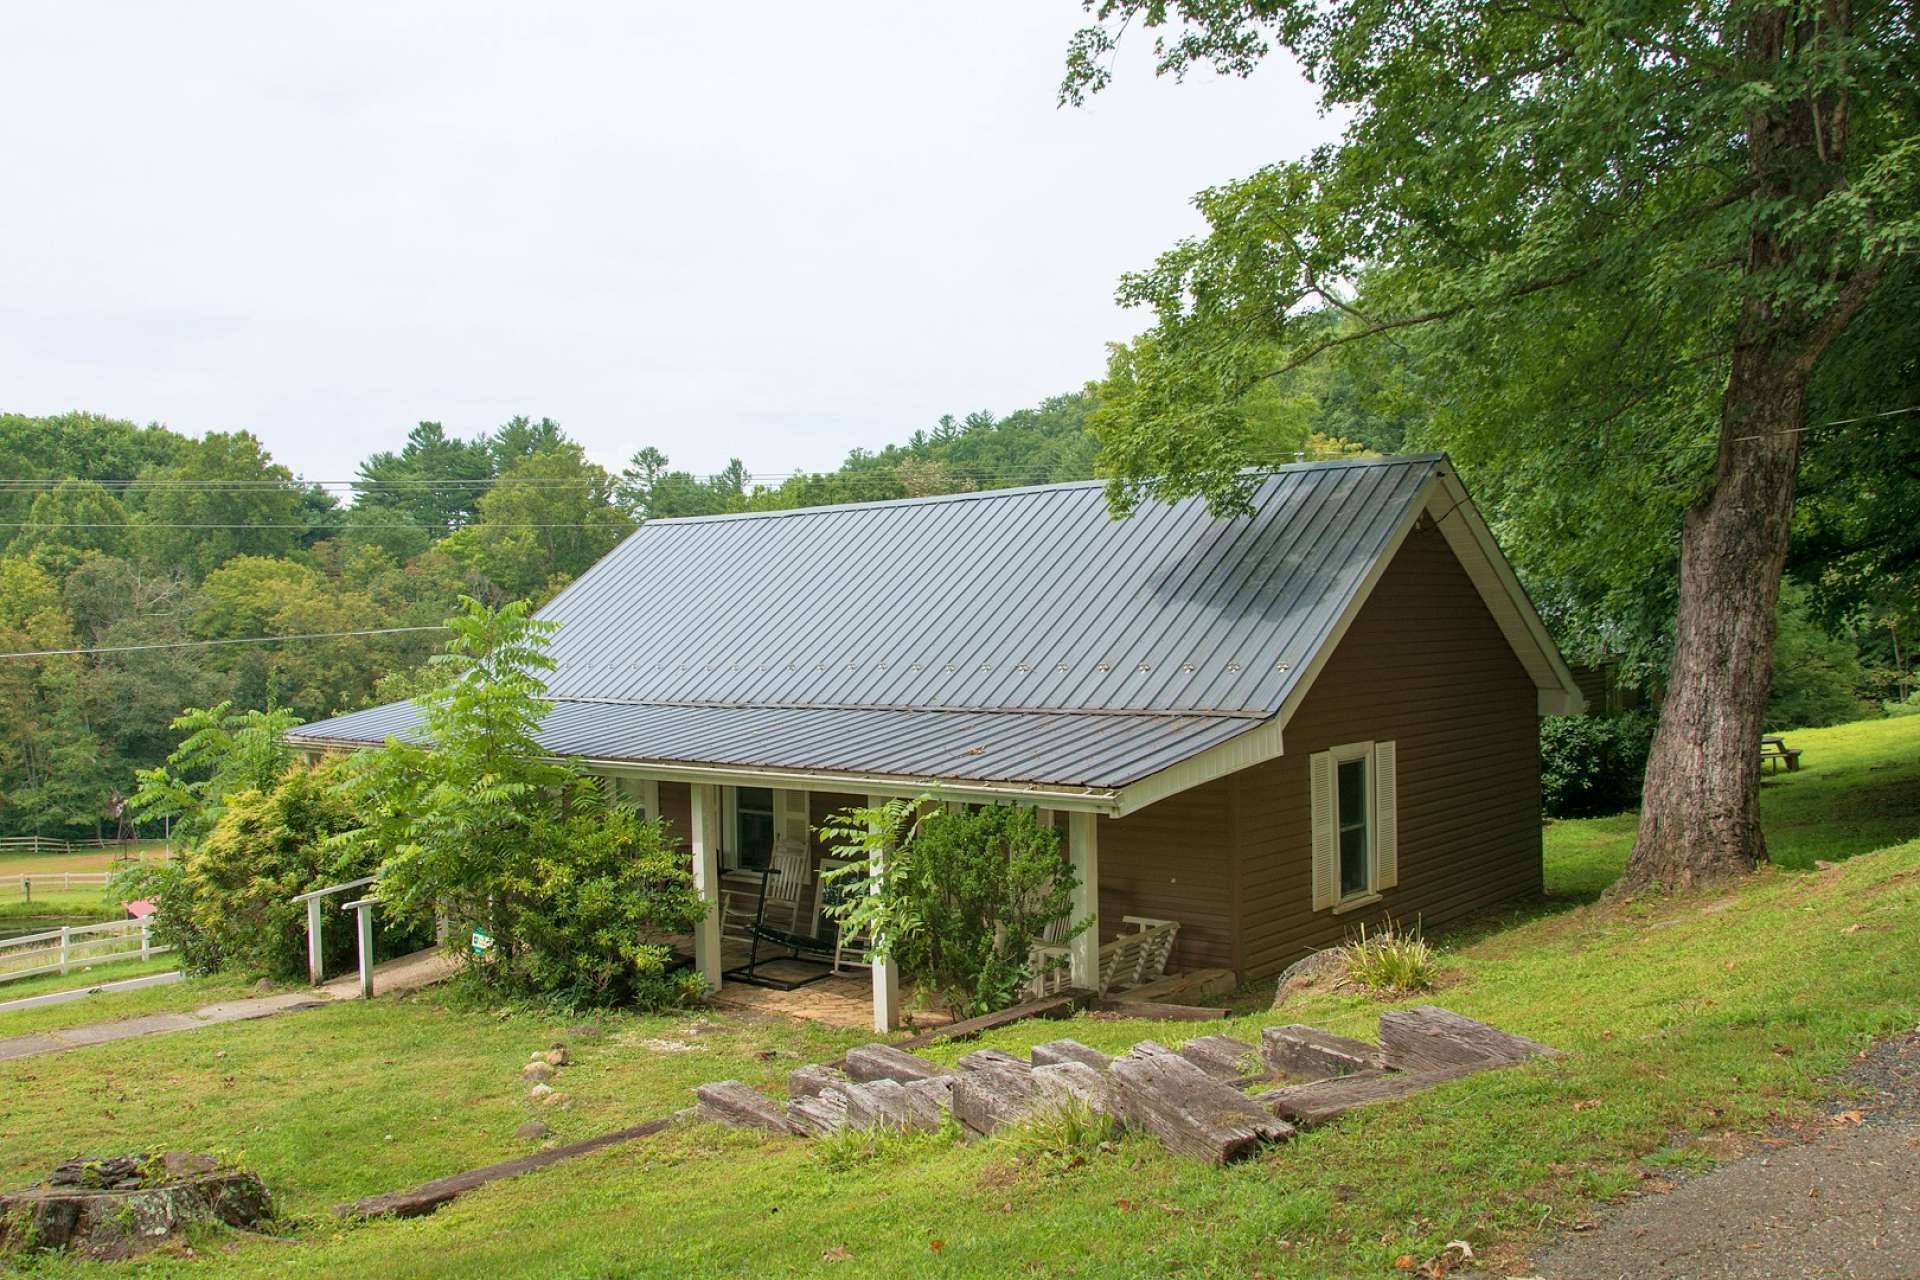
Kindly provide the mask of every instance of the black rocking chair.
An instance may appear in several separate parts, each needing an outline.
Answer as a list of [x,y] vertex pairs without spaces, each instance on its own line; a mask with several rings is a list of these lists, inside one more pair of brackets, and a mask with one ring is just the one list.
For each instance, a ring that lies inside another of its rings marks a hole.
[[[722,978],[776,990],[791,991],[832,976],[834,972],[830,961],[818,957],[822,954],[831,956],[835,940],[775,928],[764,922],[770,879],[780,873],[769,864],[762,872],[762,881],[754,921],[747,927],[751,941],[747,964],[723,971]],[[782,962],[818,965],[822,968],[819,973],[797,978],[783,978],[760,972],[762,964]],[[787,954],[761,959],[760,950],[763,940],[784,950]]]

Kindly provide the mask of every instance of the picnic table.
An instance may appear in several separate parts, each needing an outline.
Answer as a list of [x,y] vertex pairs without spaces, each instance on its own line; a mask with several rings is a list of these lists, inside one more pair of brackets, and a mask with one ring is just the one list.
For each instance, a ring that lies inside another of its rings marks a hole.
[[1802,749],[1789,748],[1781,735],[1763,735],[1761,740],[1760,755],[1763,762],[1767,764],[1770,772],[1775,771],[1783,762],[1788,772],[1798,771]]

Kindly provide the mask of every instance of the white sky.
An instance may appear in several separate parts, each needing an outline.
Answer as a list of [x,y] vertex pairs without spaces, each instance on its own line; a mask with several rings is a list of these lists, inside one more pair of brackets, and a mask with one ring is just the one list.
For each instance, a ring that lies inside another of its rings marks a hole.
[[1136,32],[1114,87],[1083,110],[1054,108],[1067,37],[1083,18],[1072,0],[710,5],[420,3],[117,4],[7,0],[0,17],[0,410],[38,414],[81,408],[192,431],[248,428],[298,474],[337,480],[424,418],[469,435],[517,413],[552,416],[614,468],[643,443],[702,473],[738,454],[756,474],[835,466],[850,447],[884,445],[948,412],[1007,412],[1080,385],[1103,369],[1104,345],[1146,325],[1111,302],[1116,278],[1200,226],[1190,195],[1332,136],[1308,86],[1281,63],[1251,81],[1154,79],[1148,38]]

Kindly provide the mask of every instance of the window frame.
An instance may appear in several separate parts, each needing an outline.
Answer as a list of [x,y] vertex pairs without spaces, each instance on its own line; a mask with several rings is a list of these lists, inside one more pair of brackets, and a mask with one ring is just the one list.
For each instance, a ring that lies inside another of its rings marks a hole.
[[[743,841],[741,833],[741,816],[740,793],[743,789],[764,790],[769,794],[770,800],[767,810],[771,835],[767,852],[769,860],[781,836],[782,805],[779,788],[727,786],[723,790],[724,816],[723,865],[726,870],[758,872],[760,867],[748,867],[743,860]],[[759,813],[756,808],[748,812]]]

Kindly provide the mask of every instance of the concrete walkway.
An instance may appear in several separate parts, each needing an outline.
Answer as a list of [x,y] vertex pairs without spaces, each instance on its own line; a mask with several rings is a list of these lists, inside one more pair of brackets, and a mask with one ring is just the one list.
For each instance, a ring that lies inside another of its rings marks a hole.
[[[36,1057],[83,1047],[267,1017],[359,997],[358,975],[350,975],[312,989],[210,1004],[188,1012],[158,1013],[0,1039],[0,1062]],[[458,962],[453,955],[435,949],[397,958],[374,968],[376,995],[404,994],[450,976]]]
[[4,1002],[0,1002],[0,1014],[26,1009],[58,1005],[96,995],[109,994],[148,987],[178,983],[185,975],[179,971],[171,971],[135,978],[48,993]]

